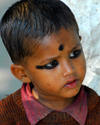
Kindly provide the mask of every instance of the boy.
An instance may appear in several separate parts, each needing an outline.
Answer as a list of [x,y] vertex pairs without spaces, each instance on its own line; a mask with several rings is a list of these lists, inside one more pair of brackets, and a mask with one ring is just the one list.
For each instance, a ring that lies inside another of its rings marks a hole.
[[13,63],[10,68],[12,73],[15,77],[23,82],[22,88],[14,93],[10,95],[6,98],[0,101],[0,125],[48,125],[85,125],[83,124],[90,125],[94,124],[99,125],[100,123],[100,100],[98,95],[94,91],[89,88],[82,85],[85,75],[86,71],[86,67],[85,60],[82,48],[80,41],[82,36],[79,36],[79,31],[77,23],[73,14],[69,8],[65,4],[59,0],[21,0],[10,7],[6,12],[2,18],[1,23],[1,37],[6,48],[10,56]]

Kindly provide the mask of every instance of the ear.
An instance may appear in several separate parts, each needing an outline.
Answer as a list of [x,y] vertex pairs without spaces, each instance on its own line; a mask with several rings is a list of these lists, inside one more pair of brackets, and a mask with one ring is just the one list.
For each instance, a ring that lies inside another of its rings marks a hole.
[[10,67],[10,69],[13,75],[18,79],[24,83],[30,83],[31,81],[31,80],[27,74],[23,66],[14,64],[13,63]]
[[81,42],[82,37],[80,35],[79,38]]

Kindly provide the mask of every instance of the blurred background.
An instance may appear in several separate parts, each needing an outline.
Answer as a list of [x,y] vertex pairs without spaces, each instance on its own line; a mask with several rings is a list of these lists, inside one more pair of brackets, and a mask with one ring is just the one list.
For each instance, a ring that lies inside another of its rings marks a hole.
[[[11,74],[10,70],[10,66],[12,63],[8,54],[2,42],[1,37],[0,38],[0,101],[3,97],[4,98],[8,95],[12,93],[17,90],[17,89],[21,87],[22,83],[22,82],[18,80]],[[2,16],[8,8],[10,6],[16,1],[18,0],[0,0],[0,20]]]
[[[62,0],[64,2],[69,6],[75,15],[77,21],[80,29],[80,34],[82,37],[82,44],[84,51],[87,64],[87,72],[86,77],[83,83],[84,84],[92,88],[100,95],[100,34],[100,0]],[[22,83],[22,82],[18,80],[11,74],[10,70],[10,66],[12,63],[6,50],[2,42],[1,37],[0,39],[0,100],[10,94],[17,90],[17,89],[21,87]],[[0,20],[2,16],[8,8],[10,6],[15,2],[18,0],[0,0]]]

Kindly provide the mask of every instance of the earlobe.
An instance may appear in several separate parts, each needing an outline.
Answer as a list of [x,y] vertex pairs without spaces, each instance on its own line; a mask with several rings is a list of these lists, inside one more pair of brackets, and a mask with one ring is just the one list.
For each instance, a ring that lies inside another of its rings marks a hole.
[[11,73],[18,79],[24,83],[30,83],[31,81],[31,80],[25,71],[24,67],[20,65],[12,64],[10,67]]

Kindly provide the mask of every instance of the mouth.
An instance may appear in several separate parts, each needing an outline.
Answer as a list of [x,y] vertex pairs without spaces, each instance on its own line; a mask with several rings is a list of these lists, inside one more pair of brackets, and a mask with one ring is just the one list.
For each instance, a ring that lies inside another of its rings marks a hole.
[[63,86],[66,88],[72,89],[76,87],[78,84],[78,79],[69,79],[65,85]]

